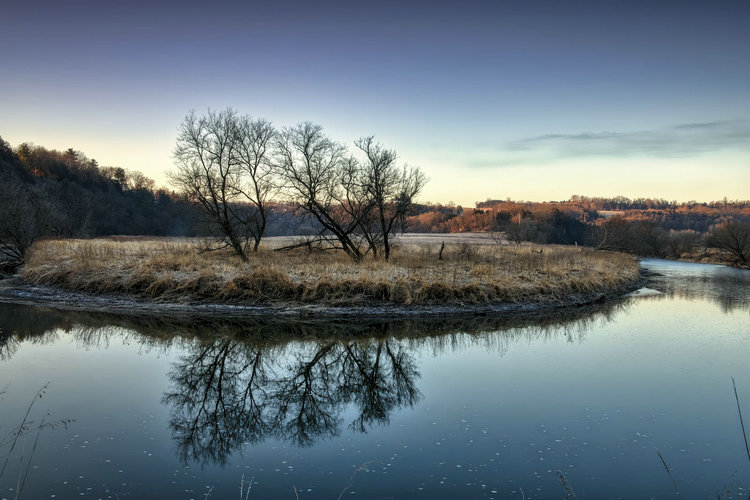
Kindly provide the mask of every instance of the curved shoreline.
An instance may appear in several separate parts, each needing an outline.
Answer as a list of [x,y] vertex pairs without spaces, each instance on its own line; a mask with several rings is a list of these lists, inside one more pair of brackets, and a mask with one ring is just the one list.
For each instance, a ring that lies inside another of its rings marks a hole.
[[568,308],[575,308],[602,303],[619,298],[641,287],[647,280],[642,268],[638,279],[623,287],[604,292],[582,293],[572,294],[563,299],[550,302],[520,302],[413,305],[403,305],[390,303],[350,306],[334,306],[322,304],[282,303],[261,306],[223,303],[195,302],[186,303],[162,302],[116,294],[97,295],[67,290],[56,286],[31,284],[18,276],[0,279],[0,302],[25,305],[42,306],[68,311],[101,312],[130,316],[139,315],[203,319],[251,319],[272,317],[291,320],[318,318],[325,319],[411,319],[422,317],[430,318],[492,315],[497,317],[535,314]]

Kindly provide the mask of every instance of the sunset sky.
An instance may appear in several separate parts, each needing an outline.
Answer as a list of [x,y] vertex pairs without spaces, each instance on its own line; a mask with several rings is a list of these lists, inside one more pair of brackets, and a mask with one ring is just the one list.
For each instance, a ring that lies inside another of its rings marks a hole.
[[234,108],[240,112],[267,119],[281,128],[307,119],[320,123],[333,138],[349,144],[358,137],[372,134],[399,153],[402,162],[420,166],[431,179],[421,198],[425,201],[470,205],[484,199],[562,200],[573,194],[661,198],[680,200],[750,199],[750,2],[639,1],[375,2],[126,2],[37,2],[5,1],[0,16],[0,135],[14,146],[26,141],[54,149],[77,148],[102,164],[140,170],[166,186],[179,122],[189,110]]

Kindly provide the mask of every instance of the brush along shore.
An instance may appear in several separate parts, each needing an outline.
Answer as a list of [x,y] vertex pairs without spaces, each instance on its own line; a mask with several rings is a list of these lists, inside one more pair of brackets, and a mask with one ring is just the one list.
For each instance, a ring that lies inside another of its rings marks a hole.
[[483,310],[490,306],[505,306],[509,310],[525,305],[554,306],[580,304],[618,295],[634,288],[639,279],[638,262],[628,255],[574,247],[548,246],[522,247],[461,242],[448,243],[439,259],[439,245],[399,243],[388,262],[367,258],[358,264],[336,251],[309,252],[305,249],[275,253],[272,241],[244,262],[227,252],[198,253],[199,241],[131,238],[107,238],[88,240],[50,240],[37,242],[31,249],[19,276],[27,283],[97,297],[100,304],[126,297],[162,306],[197,305],[259,306],[277,308],[309,307],[395,310],[437,308]]

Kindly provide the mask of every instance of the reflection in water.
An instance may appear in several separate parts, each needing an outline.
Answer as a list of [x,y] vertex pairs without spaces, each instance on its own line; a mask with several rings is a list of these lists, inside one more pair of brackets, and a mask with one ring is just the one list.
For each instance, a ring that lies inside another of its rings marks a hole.
[[657,274],[650,278],[648,286],[656,289],[666,294],[660,298],[670,298],[674,296],[691,300],[702,299],[718,304],[723,312],[727,313],[737,310],[750,310],[750,271],[732,268],[723,266],[661,261],[657,259],[648,259],[643,261],[643,267]]
[[244,442],[256,443],[270,437],[286,440],[298,446],[310,446],[317,440],[340,434],[342,425],[341,412],[349,404],[356,408],[356,417],[347,427],[358,432],[366,432],[369,426],[388,423],[390,414],[394,409],[413,406],[421,397],[415,384],[419,376],[414,359],[397,341],[385,340],[339,342],[293,343],[283,347],[262,347],[227,339],[218,339],[209,343],[196,343],[175,365],[170,375],[172,387],[162,400],[171,407],[172,417],[170,423],[182,459],[224,464],[228,456]]
[[[101,485],[98,497],[118,491],[123,496],[197,497],[205,484],[218,485],[212,496],[230,497],[239,471],[260,475],[252,494],[263,498],[279,496],[279,487],[304,484],[320,499],[337,495],[351,474],[346,465],[372,459],[383,463],[356,478],[365,497],[386,497],[403,490],[411,497],[483,497],[495,487],[499,497],[518,497],[520,487],[546,498],[559,496],[554,470],[558,467],[590,497],[603,497],[622,490],[637,498],[670,494],[652,448],[662,448],[681,485],[701,480],[691,496],[703,496],[745,457],[744,442],[738,441],[734,393],[720,390],[736,375],[740,401],[748,399],[745,354],[748,344],[746,310],[750,310],[748,275],[714,266],[681,269],[684,264],[646,264],[656,275],[648,286],[668,292],[647,305],[638,297],[607,305],[522,317],[469,317],[388,321],[293,321],[136,317],[76,313],[0,303],[0,381],[7,373],[22,389],[59,376],[62,389],[44,402],[87,420],[85,436],[45,435],[33,465],[39,469],[31,496],[73,497]],[[20,421],[27,401],[5,397],[0,423]],[[233,466],[195,471],[192,462]],[[275,460],[289,460],[290,469],[270,467]],[[317,449],[289,450],[294,446],[308,446],[329,439]],[[241,461],[236,452],[254,445]],[[30,344],[54,343],[39,350]],[[144,376],[133,377],[134,366]]]
[[[53,342],[61,329],[67,331],[80,347],[106,349],[112,339],[136,343],[148,349],[166,350],[177,342],[182,353],[169,374],[171,386],[161,401],[170,408],[170,427],[181,461],[224,464],[245,443],[259,443],[268,438],[280,439],[298,446],[311,446],[318,440],[338,436],[345,427],[360,434],[375,426],[388,424],[393,411],[414,406],[422,398],[417,385],[420,376],[415,359],[415,352],[445,353],[479,346],[484,350],[503,354],[513,342],[565,338],[568,342],[579,341],[596,322],[609,323],[617,312],[628,307],[628,301],[537,316],[505,318],[483,317],[391,322],[246,322],[190,323],[147,317],[133,318],[65,312],[0,304],[0,329],[0,351],[8,359],[22,341]],[[341,414],[351,411],[354,417],[346,423]]]
[[54,342],[57,338],[55,331],[59,328],[68,329],[72,324],[59,314],[35,314],[33,308],[0,304],[0,361],[7,361],[16,353],[22,342],[27,342],[41,344]]
[[563,335],[571,342],[582,337],[596,322],[610,322],[615,314],[628,308],[629,299],[569,309],[547,311],[542,314],[527,313],[510,316],[453,316],[442,318],[384,320],[309,320],[217,319],[213,320],[142,315],[128,316],[104,313],[58,310],[50,308],[0,303],[0,351],[6,360],[13,355],[21,342],[51,343],[57,340],[59,331],[74,336],[81,348],[106,348],[113,337],[120,339],[124,337],[149,349],[166,349],[174,343],[189,343],[190,339],[211,339],[230,338],[265,346],[270,345],[282,346],[296,340],[325,342],[332,340],[386,338],[402,339],[417,343],[422,347],[427,338],[434,339],[435,348],[440,351],[457,342],[484,343],[493,350],[505,350],[508,340],[519,334],[536,338]]

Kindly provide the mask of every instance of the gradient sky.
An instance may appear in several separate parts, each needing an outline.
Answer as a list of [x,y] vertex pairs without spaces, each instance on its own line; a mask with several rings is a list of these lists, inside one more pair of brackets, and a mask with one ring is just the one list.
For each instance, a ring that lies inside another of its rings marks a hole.
[[349,144],[358,137],[373,134],[406,163],[420,166],[430,178],[421,200],[468,205],[487,198],[561,201],[573,194],[662,198],[680,200],[750,199],[750,2],[629,1],[387,2],[92,2],[5,1],[0,16],[0,136],[15,146],[25,141],[60,150],[74,147],[103,164],[140,170],[164,185],[172,162],[177,126],[189,110],[233,108],[285,127],[307,119],[320,123],[333,138]]

